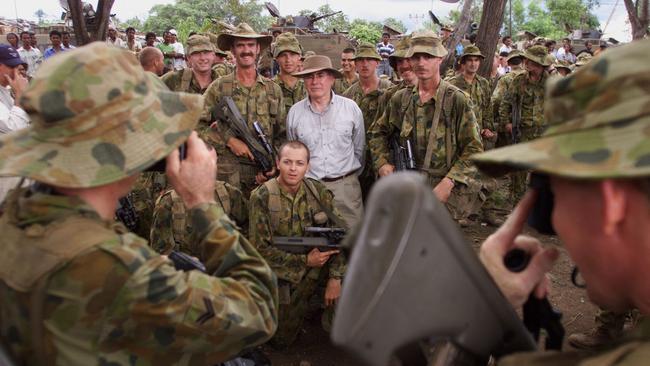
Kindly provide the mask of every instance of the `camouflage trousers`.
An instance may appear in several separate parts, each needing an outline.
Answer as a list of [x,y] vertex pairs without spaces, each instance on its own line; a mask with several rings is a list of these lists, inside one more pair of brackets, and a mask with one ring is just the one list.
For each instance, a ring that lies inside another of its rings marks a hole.
[[161,172],[143,172],[138,179],[131,192],[131,195],[138,220],[137,229],[135,233],[139,236],[148,240],[150,236],[150,232],[152,225],[155,202],[158,197],[166,187],[167,183],[167,179],[165,173]]
[[[278,315],[278,328],[275,334],[268,344],[277,349],[283,349],[289,347],[296,339],[309,312],[314,309],[314,301],[311,299],[315,296],[321,296],[319,303],[324,301],[318,288],[327,286],[328,274],[327,266],[320,268],[311,268],[301,282],[297,285],[291,284],[285,281],[279,281],[279,297],[280,303]],[[325,330],[329,332],[334,313],[334,310],[331,306],[324,309],[321,318],[321,322]]]
[[[527,189],[529,176],[530,171],[518,171],[510,174],[511,180],[511,200],[514,205],[521,200]],[[522,127],[521,131],[521,135],[520,142],[525,142],[530,141],[539,137],[543,133],[543,128],[539,127],[532,127],[528,128]]]
[[255,178],[258,172],[258,167],[255,163],[248,161],[241,161],[241,159],[237,159],[219,158],[218,165],[217,180],[224,181],[235,187],[240,189],[246,198],[250,197],[251,191],[257,187],[255,180]]
[[[456,183],[451,192],[449,199],[445,205],[450,213],[452,217],[455,221],[466,219],[470,216],[478,213],[486,199],[486,193],[482,183],[478,180],[470,179],[469,184]],[[435,177],[429,176],[428,180],[432,189],[445,177]]]

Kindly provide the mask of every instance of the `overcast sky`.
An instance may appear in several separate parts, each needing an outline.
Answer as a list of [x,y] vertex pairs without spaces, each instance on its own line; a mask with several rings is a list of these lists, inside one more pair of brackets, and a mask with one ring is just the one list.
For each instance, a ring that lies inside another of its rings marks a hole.
[[[354,1],[346,0],[271,0],[278,8],[282,15],[297,13],[299,10],[308,8],[315,9],[327,2],[334,10],[342,10],[350,19],[359,18],[380,21],[388,17],[394,17],[400,19],[411,30],[418,27],[418,22],[422,22],[428,10],[433,9],[435,14],[444,17],[451,9],[455,9],[459,5],[445,3],[440,0],[358,0]],[[30,19],[36,19],[34,13],[40,8],[46,13],[48,18],[58,18],[62,11],[57,0],[2,0],[2,7],[0,7],[0,16],[8,18],[15,18],[17,13],[19,18]],[[625,7],[621,1],[614,10],[615,0],[600,0],[601,6],[595,11],[601,23],[601,28],[604,28],[610,15],[614,9],[612,18],[606,30],[605,37],[612,37],[622,41],[628,41],[631,37]],[[154,4],[173,3],[175,0],[116,0],[112,10],[122,21],[137,16],[143,19],[147,16],[149,10]]]

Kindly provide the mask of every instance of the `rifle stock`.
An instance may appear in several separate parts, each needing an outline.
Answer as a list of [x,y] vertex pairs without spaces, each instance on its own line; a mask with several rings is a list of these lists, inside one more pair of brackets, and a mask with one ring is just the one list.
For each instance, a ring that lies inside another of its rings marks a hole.
[[336,250],[341,248],[340,244],[330,243],[325,237],[282,237],[278,236],[273,238],[273,245],[278,248],[287,252],[297,254],[306,254],[315,248],[321,251]]

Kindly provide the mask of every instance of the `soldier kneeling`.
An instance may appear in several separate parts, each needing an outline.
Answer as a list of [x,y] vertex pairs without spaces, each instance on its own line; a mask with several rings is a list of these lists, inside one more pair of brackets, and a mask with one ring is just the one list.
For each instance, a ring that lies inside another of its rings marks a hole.
[[313,227],[340,227],[344,225],[342,220],[332,205],[333,194],[319,182],[304,177],[309,168],[310,154],[308,148],[298,140],[284,143],[279,151],[276,163],[280,175],[268,181],[253,191],[250,198],[249,233],[251,242],[254,244],[278,277],[280,306],[278,319],[279,327],[275,335],[270,342],[273,347],[282,348],[291,345],[296,337],[310,308],[310,300],[322,284],[325,288],[324,302],[326,309],[322,318],[323,326],[327,331],[333,312],[333,307],[341,294],[341,280],[345,271],[345,260],[338,250],[320,250],[315,248],[301,254],[281,249],[274,243],[280,237],[304,237],[310,234],[304,228]]

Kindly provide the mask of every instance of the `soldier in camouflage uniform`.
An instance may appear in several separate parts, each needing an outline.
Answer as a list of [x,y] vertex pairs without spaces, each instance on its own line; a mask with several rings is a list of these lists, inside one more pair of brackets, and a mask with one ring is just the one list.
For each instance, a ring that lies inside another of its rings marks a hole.
[[281,88],[272,81],[258,74],[256,70],[256,60],[260,52],[268,47],[272,37],[258,34],[247,24],[241,23],[233,33],[220,34],[218,38],[218,48],[231,50],[237,62],[235,72],[220,78],[211,84],[205,94],[205,106],[202,118],[203,123],[200,131],[216,149],[219,156],[219,171],[218,180],[225,181],[241,190],[245,196],[249,195],[253,188],[275,174],[275,172],[261,173],[251,152],[244,142],[236,136],[229,126],[221,123],[215,124],[215,130],[208,127],[213,120],[211,114],[212,110],[224,95],[232,97],[243,117],[248,124],[251,134],[256,135],[252,124],[258,120],[270,142],[277,147],[286,139],[285,119],[286,115]]
[[333,90],[336,94],[341,95],[351,86],[359,80],[359,77],[356,70],[354,59],[355,50],[352,48],[347,48],[342,51],[341,58],[341,68],[339,71],[342,73],[343,77],[339,79],[336,79]]
[[204,94],[207,88],[219,76],[211,69],[216,60],[214,48],[208,37],[196,34],[190,37],[187,41],[188,67],[184,69],[167,73],[162,77],[162,81],[168,86],[170,90],[174,91],[198,94]]
[[[359,76],[359,80],[347,89],[341,96],[354,100],[361,110],[363,115],[365,130],[368,131],[370,125],[378,118],[379,104],[380,99],[386,89],[391,88],[392,84],[387,78],[379,78],[377,75],[377,67],[382,60],[381,56],[377,53],[375,46],[369,43],[362,43],[357,49],[354,58],[355,65]],[[359,178],[364,199],[368,194],[375,181],[376,172],[373,170],[368,149],[366,149],[364,168]]]
[[[548,53],[544,46],[532,46],[523,53],[526,72],[514,76],[511,84],[505,92],[498,111],[501,118],[501,125],[505,127],[506,133],[510,135],[516,143],[529,141],[540,136],[547,126],[544,116],[544,86],[548,78],[547,67],[551,65],[550,60],[546,57]],[[526,172],[518,172],[511,175],[511,197],[513,203],[520,200],[526,189]],[[519,115],[514,117],[520,127],[513,126],[513,110],[520,110]]]
[[280,72],[274,77],[273,81],[280,86],[282,90],[285,109],[287,111],[297,102],[303,99],[307,96],[303,80],[292,75],[292,73],[297,72],[302,52],[301,46],[295,36],[291,33],[283,33],[276,38],[274,53],[274,57],[279,66]]
[[478,193],[481,185],[475,180],[476,172],[468,160],[470,155],[483,151],[478,125],[468,96],[456,87],[440,79],[439,68],[442,58],[448,54],[440,39],[432,32],[426,31],[412,35],[410,48],[406,56],[411,59],[411,64],[418,78],[418,85],[413,87],[400,90],[392,97],[384,115],[373,124],[368,134],[373,163],[380,176],[391,174],[395,168],[389,159],[389,138],[395,133],[399,133],[401,146],[406,146],[405,141],[409,139],[413,147],[417,168],[426,174],[436,196],[447,205],[455,219],[464,220],[478,209]]
[[[417,84],[417,77],[413,71],[408,59],[406,55],[410,46],[410,42],[411,36],[405,36],[396,44],[395,51],[389,58],[390,67],[395,71],[395,75],[399,78],[398,84],[393,85],[384,91],[379,100],[376,118],[381,118],[384,114],[386,108],[393,95],[400,90],[411,87]],[[371,124],[375,122],[373,120]]]
[[[167,189],[157,200],[154,207],[150,234],[149,238],[150,246],[159,253],[168,254],[173,250],[180,251],[196,257],[200,254],[190,246],[188,241],[193,231],[190,212],[183,203],[182,199],[174,189]],[[247,238],[248,222],[248,201],[238,189],[224,182],[215,181],[214,200],[232,220],[236,223],[241,234]]]
[[283,251],[273,245],[273,236],[305,237],[304,227],[313,226],[336,227],[341,220],[332,203],[333,195],[321,182],[304,177],[309,167],[309,152],[306,146],[297,140],[286,143],[280,150],[277,163],[280,174],[278,178],[271,179],[252,192],[250,204],[250,239],[278,276],[280,299],[278,330],[270,343],[280,349],[292,344],[298,333],[309,308],[309,302],[319,285],[326,285],[324,302],[327,308],[323,318],[323,324],[327,331],[333,307],[340,295],[342,278],[345,271],[345,261],[342,254],[338,254],[338,250],[321,251],[314,249],[307,254],[296,254]]
[[497,133],[497,147],[508,145],[512,142],[512,136],[511,132],[506,131],[506,127],[503,123],[499,115],[499,109],[505,92],[511,84],[515,76],[525,72],[523,65],[523,52],[516,50],[512,50],[506,59],[510,71],[506,74],[498,79],[496,86],[492,94],[491,100],[494,116],[493,114],[493,119]]
[[[170,92],[155,75],[144,71],[129,51],[97,42],[59,55],[41,66],[21,100],[31,117],[32,127],[3,137],[0,148],[0,175],[23,176],[40,183],[29,188],[17,190],[6,200],[5,212],[0,219],[0,247],[4,255],[0,257],[0,340],[18,364],[61,365],[109,365],[214,364],[225,361],[244,348],[266,341],[276,329],[277,289],[272,270],[212,200],[216,155],[193,133],[202,105],[202,96]],[[213,276],[196,271],[178,272],[169,260],[150,249],[145,241],[111,220],[119,197],[128,193],[138,173],[168,155],[167,166],[170,181],[191,211],[196,233],[188,240],[199,248],[200,258]],[[181,162],[176,148],[187,140],[187,159]]]
[[206,34],[209,38],[215,50],[215,62],[212,67],[212,71],[218,76],[214,79],[230,74],[234,71],[234,67],[227,62],[228,54],[222,50],[217,46],[217,42],[218,36],[215,34],[207,32]]
[[[554,229],[586,282],[588,296],[600,306],[611,309],[619,313],[636,308],[643,314],[650,313],[647,279],[649,275],[650,241],[650,121],[647,107],[650,102],[647,86],[650,82],[650,66],[646,60],[650,51],[650,41],[642,39],[609,51],[565,78],[553,78],[547,84],[545,112],[549,127],[542,136],[532,141],[487,152],[473,158],[481,169],[493,174],[501,174],[514,169],[528,169],[549,176],[550,187],[554,194],[554,207],[551,217]],[[480,256],[487,269],[513,306],[519,307],[540,284],[546,283],[546,274],[559,254],[554,248],[542,248],[539,242],[519,236],[537,197],[528,193],[504,226],[483,244]],[[498,365],[647,365],[650,353],[650,322],[645,318],[635,329],[621,339],[609,342],[597,351],[572,350],[563,352],[546,352],[517,354],[501,358]],[[524,271],[515,274],[504,268],[503,255],[514,247],[524,245],[531,255],[530,264]]]

